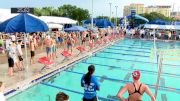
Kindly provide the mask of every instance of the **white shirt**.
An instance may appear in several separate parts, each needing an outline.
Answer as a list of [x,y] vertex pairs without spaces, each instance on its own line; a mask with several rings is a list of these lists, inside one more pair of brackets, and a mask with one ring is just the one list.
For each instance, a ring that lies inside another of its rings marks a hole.
[[21,46],[19,43],[16,47],[17,47],[17,55],[19,56],[23,55],[22,51]]
[[12,41],[16,41],[16,39],[15,35],[12,35],[10,36]]
[[1,92],[0,93],[0,101],[6,101],[5,98],[4,94]]

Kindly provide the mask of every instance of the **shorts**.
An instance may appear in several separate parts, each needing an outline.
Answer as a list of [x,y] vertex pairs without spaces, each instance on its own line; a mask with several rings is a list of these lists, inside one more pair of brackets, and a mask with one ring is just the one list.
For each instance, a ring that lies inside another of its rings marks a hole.
[[83,44],[86,40],[85,37],[82,41]]
[[52,48],[52,52],[56,52],[56,47],[54,45]]
[[67,48],[69,48],[73,45],[70,43],[69,43],[67,44]]
[[83,101],[98,101],[97,97],[95,96],[94,98],[90,99],[83,98]]
[[23,61],[23,60],[22,56],[18,56],[19,60],[19,61]]
[[31,57],[34,57],[35,55],[35,51],[31,51]]
[[47,54],[48,54],[52,53],[52,48],[50,47],[46,47],[46,50]]
[[10,68],[14,67],[14,61],[10,56],[8,59],[8,64]]
[[56,43],[59,43],[59,39],[57,37],[56,39]]
[[63,41],[63,39],[62,38],[58,38],[60,43],[64,42]]

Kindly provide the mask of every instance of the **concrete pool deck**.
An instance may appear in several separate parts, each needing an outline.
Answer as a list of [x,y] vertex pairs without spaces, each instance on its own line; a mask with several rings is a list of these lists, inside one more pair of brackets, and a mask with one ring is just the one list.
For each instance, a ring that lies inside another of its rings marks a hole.
[[[22,90],[28,87],[29,85],[30,84],[37,79],[42,77],[62,67],[66,67],[67,65],[79,60],[80,59],[82,59],[84,57],[88,57],[92,55],[92,53],[105,48],[120,40],[115,40],[115,41],[107,43],[108,44],[103,44],[97,47],[96,47],[89,51],[89,47],[87,46],[85,47],[86,49],[87,50],[79,55],[78,56],[79,52],[75,47],[73,50],[73,56],[69,58],[71,59],[66,60],[63,62],[61,61],[65,58],[59,53],[63,51],[64,50],[60,49],[57,52],[57,56],[59,57],[54,60],[54,65],[50,66],[50,69],[46,69],[41,72],[41,73],[39,72],[44,65],[38,62],[32,65],[29,64],[28,67],[28,71],[19,71],[14,73],[14,76],[10,77],[9,75],[8,77],[7,71],[8,67],[8,63],[2,64],[0,64],[1,70],[0,76],[0,80],[4,82],[5,84],[5,92],[3,93],[8,93],[12,90],[21,89],[19,90],[23,89]],[[44,51],[43,53],[37,54],[35,58],[35,59],[37,62],[40,57],[46,56],[46,54]],[[28,60],[29,62],[29,57]],[[43,79],[45,79],[44,77]]]

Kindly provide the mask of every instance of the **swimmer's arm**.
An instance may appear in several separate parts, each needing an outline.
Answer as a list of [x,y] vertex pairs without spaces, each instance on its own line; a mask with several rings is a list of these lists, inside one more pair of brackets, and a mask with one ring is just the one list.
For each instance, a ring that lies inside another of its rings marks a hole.
[[121,101],[127,101],[125,100],[127,99],[123,98],[123,94],[126,92],[128,87],[127,88],[127,83],[119,92],[117,96],[119,96],[117,97],[121,99]]
[[151,101],[156,101],[154,96],[151,92],[148,86],[146,86],[145,91],[151,98]]

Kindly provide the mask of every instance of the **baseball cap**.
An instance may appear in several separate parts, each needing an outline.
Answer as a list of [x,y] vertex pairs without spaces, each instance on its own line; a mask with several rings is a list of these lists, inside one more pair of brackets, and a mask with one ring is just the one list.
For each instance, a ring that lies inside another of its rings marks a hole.
[[138,80],[139,80],[141,74],[140,71],[136,70],[134,71],[133,71],[132,75],[133,79]]

